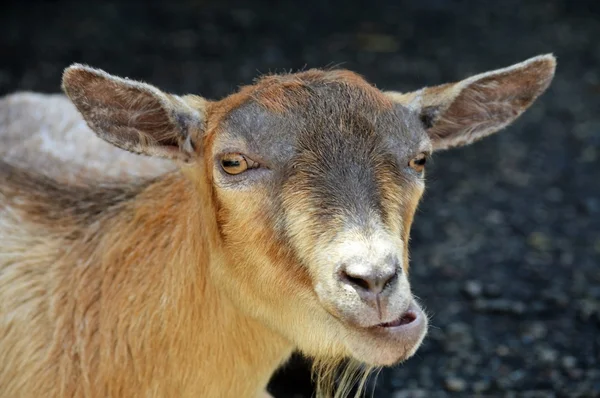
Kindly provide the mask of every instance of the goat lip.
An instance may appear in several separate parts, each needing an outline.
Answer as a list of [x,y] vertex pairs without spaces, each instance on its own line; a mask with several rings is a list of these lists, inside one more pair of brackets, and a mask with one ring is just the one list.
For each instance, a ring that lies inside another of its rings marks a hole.
[[416,302],[413,299],[409,305],[400,316],[387,322],[373,323],[369,323],[365,324],[358,319],[349,319],[340,315],[340,314],[331,308],[325,307],[326,311],[334,318],[345,326],[355,330],[381,336],[386,336],[391,337],[395,335],[401,335],[405,333],[411,333],[426,328],[428,323],[426,315]]
[[394,321],[382,323],[374,326],[381,328],[396,328],[404,326],[409,326],[418,319],[418,315],[415,311],[409,310]]
[[358,358],[362,361],[377,366],[389,366],[407,359],[416,352],[427,332],[428,320],[425,314],[414,301],[397,319],[389,322],[373,324],[371,326],[355,327],[356,333],[353,338],[348,340],[347,346],[354,357]]
[[367,329],[378,330],[386,332],[401,332],[421,326],[422,323],[425,316],[421,309],[413,302],[412,302],[406,311],[400,316],[392,321],[376,324]]

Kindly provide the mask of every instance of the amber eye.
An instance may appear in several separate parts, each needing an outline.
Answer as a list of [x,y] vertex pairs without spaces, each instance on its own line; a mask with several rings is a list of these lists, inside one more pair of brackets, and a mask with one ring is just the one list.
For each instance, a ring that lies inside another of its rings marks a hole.
[[225,172],[232,175],[236,175],[246,171],[249,167],[247,159],[241,154],[231,153],[233,154],[226,154],[222,156],[220,162],[222,167]]
[[221,166],[226,173],[232,175],[236,175],[241,173],[249,169],[252,169],[260,167],[260,164],[241,154],[237,153],[229,153],[221,156],[220,162]]
[[427,155],[423,153],[421,153],[416,157],[411,160],[410,159],[409,165],[411,168],[418,172],[423,172],[427,159]]

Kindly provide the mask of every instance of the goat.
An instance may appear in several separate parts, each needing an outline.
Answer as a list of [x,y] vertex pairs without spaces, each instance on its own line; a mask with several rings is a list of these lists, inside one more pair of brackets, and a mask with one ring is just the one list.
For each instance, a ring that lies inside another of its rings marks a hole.
[[[36,145],[20,145],[20,136],[4,132],[0,182],[0,393],[7,397],[136,397],[253,397],[263,394],[271,375],[296,350],[315,359],[324,395],[331,394],[331,369],[345,361],[369,368],[396,364],[412,356],[426,335],[428,318],[413,297],[408,280],[408,240],[413,217],[424,188],[424,166],[432,152],[469,144],[510,124],[544,92],[553,78],[556,63],[553,55],[543,55],[518,64],[451,83],[406,93],[380,91],[353,72],[342,70],[315,70],[263,77],[219,102],[196,96],[166,94],[155,87],[77,64],[65,69],[62,88],[90,128],[105,142],[134,153],[169,159],[169,164],[147,164],[151,170],[103,176],[100,164],[87,171],[84,156],[72,165],[82,173],[69,178],[70,148],[61,153],[60,134],[55,137],[54,155],[35,162],[35,152],[23,159]],[[107,156],[106,168],[115,169],[114,153],[97,145],[89,156]],[[146,161],[132,155],[116,166]],[[0,115],[11,114],[10,102],[3,103]],[[341,385],[336,394],[343,397],[349,386]],[[73,138],[63,130],[63,145]]]

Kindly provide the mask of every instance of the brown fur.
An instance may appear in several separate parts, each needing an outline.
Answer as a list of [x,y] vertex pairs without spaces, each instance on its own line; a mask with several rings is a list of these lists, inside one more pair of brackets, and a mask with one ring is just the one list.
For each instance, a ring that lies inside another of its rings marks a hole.
[[[2,272],[9,274],[12,288],[2,290],[2,357],[12,366],[3,366],[0,373],[1,389],[7,396],[254,396],[266,383],[272,371],[291,350],[291,344],[250,319],[239,319],[226,299],[214,300],[222,295],[206,282],[207,269],[201,265],[210,261],[204,237],[212,230],[210,202],[200,208],[186,204],[203,203],[194,199],[197,194],[180,176],[170,175],[136,188],[108,190],[68,189],[3,166],[1,177],[4,210],[9,210],[15,220],[9,220],[3,211],[3,221],[11,224],[11,252],[3,251],[1,258],[19,257],[19,251],[26,250],[29,258],[27,267],[23,263],[5,264]],[[48,344],[32,345],[21,337],[34,331],[44,332]],[[18,322],[24,308],[31,308],[35,302],[39,312],[34,322]],[[210,374],[211,369],[230,369],[231,381],[225,381],[220,373]],[[246,385],[239,380],[242,374],[253,375],[253,383]],[[209,319],[213,328],[197,328]],[[223,384],[211,387],[212,379],[222,380]],[[24,186],[16,180],[31,181],[31,187]],[[24,374],[32,381],[22,386]],[[198,258],[197,262],[189,263],[188,258]],[[237,324],[235,330],[228,327],[229,323]],[[203,361],[211,363],[210,367],[202,366]],[[137,231],[155,232],[140,235]],[[254,380],[261,374],[258,386]],[[7,315],[15,312],[16,319]],[[99,191],[106,198],[96,196]]]
[[[262,394],[271,374],[296,349],[317,359],[321,382],[333,383],[334,367],[350,358],[346,381],[352,380],[353,370],[396,363],[412,356],[426,333],[426,318],[413,298],[407,278],[409,229],[424,186],[423,176],[409,167],[410,159],[434,149],[467,143],[509,123],[545,89],[553,71],[553,58],[547,57],[422,93],[384,95],[351,71],[312,71],[264,78],[221,101],[209,102],[200,97],[167,95],[154,87],[81,66],[67,69],[63,83],[68,95],[97,135],[122,149],[179,160],[180,169],[119,183],[101,178],[82,178],[67,183],[4,162],[0,163],[0,323],[0,390],[3,396],[165,397],[253,397]],[[349,265],[373,278],[394,267],[394,276],[376,296],[376,302],[341,276]],[[219,155],[229,150],[260,158],[262,168],[230,177],[219,168]],[[409,313],[416,314],[414,325],[394,332],[386,325]],[[332,392],[328,385],[319,391]]]

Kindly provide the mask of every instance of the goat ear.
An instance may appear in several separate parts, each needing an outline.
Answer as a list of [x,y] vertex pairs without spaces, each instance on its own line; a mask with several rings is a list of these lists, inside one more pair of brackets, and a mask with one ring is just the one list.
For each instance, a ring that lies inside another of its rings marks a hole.
[[155,87],[147,84],[113,76],[103,71],[77,64],[66,69],[63,75],[62,86],[63,90],[74,104],[92,130],[102,139],[120,148],[136,153],[186,161],[190,161],[195,153],[195,146],[201,134],[204,120],[204,100],[194,96],[194,109],[180,97],[164,93]]
[[552,54],[535,57],[515,65],[474,76],[456,83],[451,83],[433,87],[428,87],[415,92],[403,94],[392,92],[385,93],[396,102],[418,111],[421,119],[431,139],[434,150],[440,150],[469,144],[479,139],[496,132],[510,124],[528,108],[548,87],[554,76],[556,61]]

